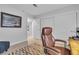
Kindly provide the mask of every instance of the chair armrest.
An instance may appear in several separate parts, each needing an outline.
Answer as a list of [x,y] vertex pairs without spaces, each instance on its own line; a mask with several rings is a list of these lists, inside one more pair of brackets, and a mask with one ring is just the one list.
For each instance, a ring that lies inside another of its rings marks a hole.
[[67,42],[63,40],[59,39],[55,39],[55,42],[59,41],[57,42],[62,42],[66,44]]
[[48,47],[44,47],[44,49],[46,49],[50,50],[56,54],[59,55],[57,54],[61,54],[61,50],[58,49],[54,47],[50,48]]
[[63,40],[59,39],[55,39],[55,42],[59,42],[64,43],[64,48],[66,48],[67,42]]

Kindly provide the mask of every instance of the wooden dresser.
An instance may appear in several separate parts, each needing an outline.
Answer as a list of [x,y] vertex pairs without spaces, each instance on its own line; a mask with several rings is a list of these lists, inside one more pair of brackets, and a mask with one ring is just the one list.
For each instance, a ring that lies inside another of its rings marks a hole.
[[71,38],[69,40],[71,53],[73,55],[79,55],[79,39],[75,39]]

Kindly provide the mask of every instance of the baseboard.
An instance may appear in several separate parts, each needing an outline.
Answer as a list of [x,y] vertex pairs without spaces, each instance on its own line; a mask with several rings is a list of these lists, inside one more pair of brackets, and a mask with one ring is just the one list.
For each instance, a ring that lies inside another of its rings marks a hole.
[[10,46],[12,46],[16,44],[17,44],[21,43],[27,40],[22,40],[24,41],[19,41],[11,44]]

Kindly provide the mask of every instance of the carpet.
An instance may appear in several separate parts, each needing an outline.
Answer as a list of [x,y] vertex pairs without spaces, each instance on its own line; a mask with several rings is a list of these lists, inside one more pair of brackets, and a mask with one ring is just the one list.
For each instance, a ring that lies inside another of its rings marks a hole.
[[44,55],[44,52],[42,43],[41,39],[32,38],[28,38],[27,41],[22,42],[14,45],[9,48],[7,52],[2,53],[2,55]]

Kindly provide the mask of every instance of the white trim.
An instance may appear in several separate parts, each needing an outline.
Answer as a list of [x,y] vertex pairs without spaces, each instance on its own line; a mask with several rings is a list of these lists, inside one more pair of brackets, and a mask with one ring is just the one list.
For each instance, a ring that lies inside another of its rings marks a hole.
[[12,46],[16,44],[21,43],[25,41],[28,41],[26,40],[22,40],[24,41],[19,41],[11,44],[10,46]]

